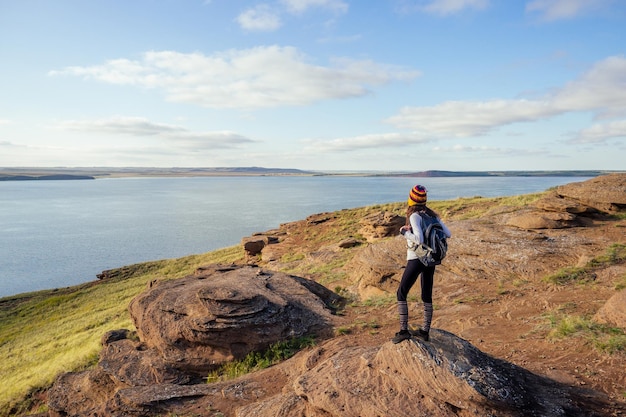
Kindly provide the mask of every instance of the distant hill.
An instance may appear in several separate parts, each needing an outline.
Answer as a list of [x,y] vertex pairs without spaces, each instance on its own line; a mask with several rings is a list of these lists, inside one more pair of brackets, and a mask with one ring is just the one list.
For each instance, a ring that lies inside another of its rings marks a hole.
[[247,167],[217,167],[215,168],[198,168],[176,169],[178,172],[201,173],[222,173],[245,174],[272,175],[280,174],[303,175],[311,175],[315,172],[296,169],[282,168]]
[[451,171],[429,170],[414,173],[396,174],[388,174],[392,176],[421,177],[543,177],[547,176],[570,177],[592,177],[609,173],[611,171],[591,170],[577,170],[571,171],[567,170],[551,171]]
[[44,180],[85,180],[89,179],[91,180],[95,179],[93,176],[81,175],[59,174],[54,175],[43,175],[39,176],[21,175],[10,175],[0,176],[0,181],[21,181]]
[[253,175],[257,176],[270,175],[316,175],[316,172],[285,168],[245,167],[193,167],[189,168],[181,167],[91,167],[76,167],[72,168],[66,167],[41,168],[33,167],[17,167],[4,168],[0,167],[0,180],[8,181],[27,180],[47,180],[92,179],[105,177],[109,178],[118,177],[177,177],[222,176]]

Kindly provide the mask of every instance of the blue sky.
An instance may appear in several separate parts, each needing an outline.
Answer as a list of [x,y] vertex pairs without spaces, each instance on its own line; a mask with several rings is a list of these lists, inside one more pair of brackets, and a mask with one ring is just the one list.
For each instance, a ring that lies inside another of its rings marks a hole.
[[626,2],[619,0],[262,0],[0,0],[0,166],[135,167],[233,167],[254,166],[326,170],[420,171],[425,170],[626,170]]

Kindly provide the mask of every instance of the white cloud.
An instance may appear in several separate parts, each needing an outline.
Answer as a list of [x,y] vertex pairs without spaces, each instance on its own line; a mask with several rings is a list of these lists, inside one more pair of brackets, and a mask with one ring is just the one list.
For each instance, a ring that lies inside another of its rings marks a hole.
[[597,63],[586,73],[578,79],[566,85],[551,98],[554,106],[563,111],[595,111],[598,117],[606,118],[626,116],[626,77],[626,58],[622,56],[612,56]]
[[387,121],[397,127],[417,130],[434,138],[451,137],[466,137],[484,135],[495,127],[516,122],[531,121],[558,113],[547,103],[527,100],[493,100],[482,102],[471,102],[453,101],[447,102],[431,107],[404,107],[398,115],[391,117]]
[[388,83],[397,80],[410,80],[420,75],[417,71],[378,64],[367,60],[336,59],[328,66],[319,66],[308,62],[308,57],[292,47],[266,46],[243,50],[232,50],[208,56],[200,53],[187,54],[171,51],[146,52],[138,62],[125,59],[112,60],[98,66],[68,67],[60,71],[51,71],[49,75],[73,75],[114,84],[124,84],[164,90],[168,100],[176,102],[190,103],[212,108],[265,108],[269,107],[303,105],[325,100],[364,96],[370,92],[369,87]]
[[626,59],[621,56],[614,56],[599,62],[580,78],[566,85],[554,93],[547,95],[539,100],[506,100],[502,99],[478,102],[465,102],[461,101],[447,102],[429,107],[403,107],[398,115],[390,117],[387,121],[397,127],[417,130],[436,137],[468,137],[486,134],[496,128],[513,123],[535,121],[570,112],[585,111],[593,112],[598,117],[613,117],[626,114],[626,97],[623,93],[626,89]]
[[[344,151],[369,148],[397,147],[453,138],[472,138],[484,136],[503,126],[518,123],[539,121],[559,115],[575,112],[591,112],[597,119],[622,118],[626,115],[626,77],[626,59],[621,56],[613,56],[597,63],[576,80],[539,99],[497,99],[485,101],[449,101],[432,106],[412,107],[406,106],[396,115],[385,120],[397,128],[409,130],[409,133],[394,133],[348,137],[327,141],[311,141],[311,149]],[[626,133],[626,121],[619,120],[602,125],[596,125],[582,131],[570,143],[599,143],[611,139],[624,137]],[[502,154],[506,154],[506,150],[498,150]],[[489,151],[495,153],[495,149]]]
[[476,9],[481,10],[489,6],[489,0],[405,0],[401,0],[398,9],[404,12],[413,12],[417,11],[442,16],[450,15],[461,12],[467,9]]
[[465,9],[473,8],[476,9],[482,9],[486,8],[489,2],[488,0],[434,0],[423,7],[423,10],[427,12],[443,16],[457,13]]
[[201,149],[224,148],[232,148],[242,144],[255,142],[241,135],[228,131],[196,132],[174,125],[154,123],[144,118],[134,117],[114,117],[109,119],[101,120],[78,121],[72,120],[58,123],[54,128],[72,131],[84,131],[118,135],[141,136],[151,136],[170,141],[182,147]]
[[343,138],[337,138],[329,141],[315,140],[307,140],[306,150],[318,152],[341,151],[349,151],[357,149],[363,149],[389,147],[400,147],[413,145],[417,143],[424,143],[431,140],[418,133],[383,133],[381,134],[372,134]]
[[268,32],[278,30],[282,25],[280,14],[285,12],[296,15],[301,15],[312,9],[317,8],[331,11],[336,15],[345,14],[348,10],[348,4],[340,0],[279,0],[280,7],[271,7],[266,4],[260,4],[246,10],[235,19],[243,29],[249,31]]
[[114,117],[109,119],[101,120],[78,121],[74,120],[60,122],[55,127],[62,130],[79,131],[86,131],[106,133],[123,134],[135,136],[155,136],[168,134],[185,133],[186,129],[177,126],[164,124],[159,124],[151,122],[146,119],[137,117]]
[[250,31],[273,31],[278,29],[282,24],[279,15],[266,4],[262,4],[245,11],[238,16],[236,20],[243,29]]
[[543,20],[550,21],[574,18],[585,14],[591,11],[599,9],[613,1],[611,0],[534,0],[526,3],[526,12],[534,13],[538,13]]
[[517,157],[540,156],[549,156],[547,151],[544,149],[516,148],[508,148],[488,146],[467,146],[458,144],[450,147],[442,147],[438,146],[433,148],[433,152],[443,153],[448,155],[455,154],[466,156],[469,154],[479,154],[483,157]]
[[626,120],[621,120],[603,124],[595,124],[588,128],[580,131],[573,140],[570,141],[571,143],[582,144],[603,143],[611,139],[626,139]]
[[333,11],[334,12],[340,14],[346,13],[349,7],[347,3],[341,0],[281,0],[280,3],[284,5],[290,13],[301,14],[312,8],[321,8]]

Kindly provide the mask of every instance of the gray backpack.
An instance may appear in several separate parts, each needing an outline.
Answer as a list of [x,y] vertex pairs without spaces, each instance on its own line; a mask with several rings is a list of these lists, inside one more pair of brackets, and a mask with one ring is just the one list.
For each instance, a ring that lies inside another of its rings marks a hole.
[[441,224],[437,218],[428,215],[424,213],[420,213],[422,230],[424,238],[424,243],[415,248],[415,252],[419,260],[426,266],[432,266],[439,265],[446,256],[448,247],[446,235]]

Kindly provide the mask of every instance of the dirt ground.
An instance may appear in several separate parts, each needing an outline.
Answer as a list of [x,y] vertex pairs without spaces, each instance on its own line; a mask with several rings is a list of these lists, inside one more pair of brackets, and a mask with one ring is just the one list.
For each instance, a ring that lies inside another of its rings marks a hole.
[[[484,352],[560,382],[604,392],[614,401],[626,404],[626,351],[607,353],[594,346],[594,338],[603,337],[582,329],[562,338],[550,336],[551,320],[570,317],[589,319],[618,291],[616,285],[626,282],[626,264],[618,263],[594,270],[594,280],[558,285],[545,282],[544,277],[563,267],[582,265],[614,243],[626,244],[626,220],[595,218],[584,227],[535,231],[501,230],[494,234],[493,225],[480,220],[453,220],[464,215],[460,211],[447,221],[453,233],[448,257],[436,271],[433,299],[435,309],[432,327],[447,330],[468,341]],[[395,292],[387,291],[387,297],[375,302],[360,300],[349,305],[338,319],[338,336],[346,339],[346,345],[380,345],[390,340],[399,328],[395,302]],[[419,298],[419,283],[411,290],[409,302],[410,325],[421,325],[422,308]],[[309,229],[297,233],[292,229],[290,245],[307,246],[307,239],[313,232]],[[314,223],[315,236],[333,232],[333,221]],[[354,280],[324,282],[329,289],[353,286]],[[533,241],[542,242],[543,248],[533,249]],[[314,227],[301,222],[302,229]],[[287,245],[277,252],[290,251]],[[331,262],[327,254],[323,259],[326,263]],[[533,259],[533,250],[539,255]]]

